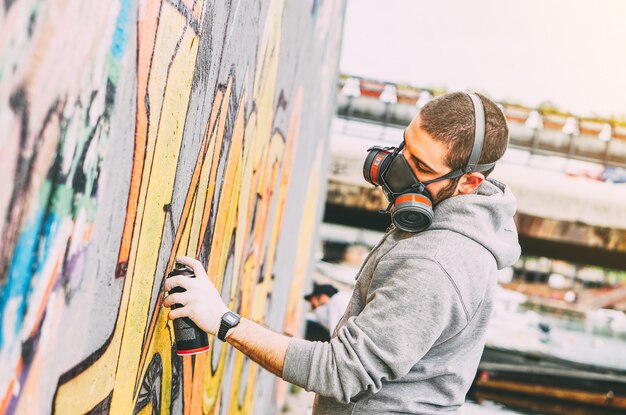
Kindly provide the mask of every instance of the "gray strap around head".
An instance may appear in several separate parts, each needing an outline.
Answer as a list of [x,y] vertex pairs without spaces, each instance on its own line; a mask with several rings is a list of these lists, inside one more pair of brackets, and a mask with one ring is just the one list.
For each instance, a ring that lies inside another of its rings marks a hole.
[[472,151],[467,165],[463,170],[466,172],[480,172],[488,170],[495,166],[496,163],[478,164],[483,149],[485,136],[485,130],[486,126],[484,108],[481,100],[476,94],[468,93],[468,95],[473,103],[475,119],[475,136]]
[[484,172],[494,167],[496,163],[492,163],[478,164],[483,149],[485,134],[485,115],[482,103],[479,97],[475,94],[466,94],[469,96],[473,104],[475,117],[475,134],[473,146],[468,163],[465,167],[453,171],[440,177],[421,183],[424,185],[443,180],[456,178],[471,172]]
[[468,94],[473,104],[475,120],[475,136],[472,150],[467,167],[469,171],[474,171],[479,161],[483,146],[485,133],[485,117],[483,105],[479,97],[475,94]]

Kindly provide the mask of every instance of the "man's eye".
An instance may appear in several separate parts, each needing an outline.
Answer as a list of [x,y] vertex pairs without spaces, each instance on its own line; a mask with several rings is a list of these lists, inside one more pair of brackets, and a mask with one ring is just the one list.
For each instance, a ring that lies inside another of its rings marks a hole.
[[416,163],[416,166],[419,171],[423,173],[430,173],[430,171],[425,169],[418,163]]
[[413,163],[413,164],[418,171],[422,173],[428,174],[432,174],[432,172],[431,170],[424,167],[423,168],[423,164],[417,159],[413,157],[411,158]]

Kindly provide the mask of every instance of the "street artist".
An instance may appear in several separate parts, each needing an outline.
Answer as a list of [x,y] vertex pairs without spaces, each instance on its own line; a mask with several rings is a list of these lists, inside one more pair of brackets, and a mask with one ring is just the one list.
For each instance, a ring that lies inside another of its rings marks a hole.
[[187,257],[179,258],[180,262],[192,268],[198,278],[173,277],[166,281],[166,290],[180,285],[188,291],[165,297],[164,306],[180,303],[182,308],[170,311],[169,318],[190,317],[203,330],[229,343],[279,377],[317,393],[313,414],[384,414],[397,413],[426,414],[454,413],[463,403],[474,378],[484,345],[487,326],[491,315],[498,270],[512,265],[521,254],[513,218],[517,202],[506,185],[488,178],[496,162],[504,155],[508,142],[508,129],[504,115],[497,105],[482,95],[459,93],[444,94],[426,104],[398,139],[399,147],[376,147],[369,149],[363,172],[367,181],[382,188],[389,200],[392,225],[362,265],[351,299],[329,342],[312,342],[278,334],[229,310],[212,284],[200,262]]

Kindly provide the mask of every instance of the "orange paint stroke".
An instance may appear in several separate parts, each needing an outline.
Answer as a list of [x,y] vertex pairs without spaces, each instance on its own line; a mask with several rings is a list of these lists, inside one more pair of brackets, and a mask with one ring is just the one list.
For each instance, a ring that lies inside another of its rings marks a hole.
[[145,160],[148,131],[149,114],[145,103],[150,98],[147,91],[152,58],[161,7],[161,2],[145,0],[140,2],[138,13],[137,44],[138,65],[137,70],[137,106],[135,136],[135,146],[129,195],[118,260],[118,264],[128,262],[131,248],[131,243],[136,216],[142,176]]

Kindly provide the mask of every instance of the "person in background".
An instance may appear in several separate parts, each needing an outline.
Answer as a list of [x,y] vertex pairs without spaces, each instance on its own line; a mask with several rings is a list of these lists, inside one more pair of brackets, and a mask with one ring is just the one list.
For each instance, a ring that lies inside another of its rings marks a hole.
[[327,284],[320,284],[314,283],[312,292],[304,296],[304,299],[310,303],[311,310],[306,317],[307,322],[305,339],[315,341],[326,341],[330,340],[330,335],[334,332],[335,328],[343,315],[347,307],[351,297],[351,292],[339,292],[333,285]]

